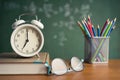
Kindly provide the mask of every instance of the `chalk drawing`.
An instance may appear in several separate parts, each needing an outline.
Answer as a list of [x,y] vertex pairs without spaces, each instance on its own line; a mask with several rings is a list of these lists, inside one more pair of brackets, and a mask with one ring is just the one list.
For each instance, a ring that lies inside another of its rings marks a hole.
[[68,40],[67,39],[64,32],[59,32],[59,38],[60,36],[59,43],[60,41],[59,45],[61,46],[64,46],[64,42]]
[[[90,10],[91,10],[90,6],[91,8],[90,4],[91,2],[92,4],[93,0],[89,0],[89,2],[85,4],[86,3],[83,4],[79,7],[72,7],[71,9],[71,4],[70,3],[66,3],[64,6],[60,6],[58,7],[58,11],[56,12],[60,12],[57,14],[62,14],[64,18],[65,17],[69,20],[58,20],[53,22],[52,25],[53,27],[60,28],[60,30],[62,30],[61,27],[62,28],[66,29],[70,31],[75,30],[74,24],[75,26],[76,22],[74,15],[75,16],[76,15],[80,15],[80,18],[83,18],[88,16],[89,14],[91,17],[92,14]],[[60,46],[64,46],[65,45],[65,41],[67,41],[67,36],[64,35],[67,33],[64,32],[60,32],[62,33],[55,33],[57,34],[53,35],[53,39],[57,39],[56,40],[58,39],[58,43]]]
[[25,11],[30,11],[32,13],[36,13],[37,11],[37,7],[34,2],[31,2],[30,5],[26,6],[26,5],[23,7]]
[[82,18],[84,17],[87,17],[90,12],[90,5],[88,4],[82,4],[81,7],[80,11],[81,10],[80,14],[81,12]]
[[52,25],[55,27],[59,26],[58,25],[58,22],[54,22]]
[[62,7],[60,5],[58,9],[60,14],[61,13],[64,11]]
[[53,23],[53,26],[56,27],[63,28],[63,27],[69,30],[74,30],[74,26],[76,23],[77,22],[73,19],[76,17],[70,16],[68,21],[62,20],[58,21]]
[[55,33],[53,36],[53,39],[57,39],[58,37],[57,33],[56,35]]
[[65,13],[64,11],[64,17],[67,17],[71,15],[71,10],[70,5],[71,4],[67,3],[64,5],[64,9]]
[[51,18],[53,15],[57,15],[58,13],[58,11],[53,9],[53,4],[49,3],[44,3],[42,7],[39,7],[38,11],[41,12],[43,12],[47,18]]
[[[76,22],[74,19],[76,17],[70,16],[70,19],[68,29],[70,30],[74,30],[74,26]],[[67,27],[67,26],[66,25],[66,27]]]
[[79,14],[80,9],[76,7],[75,6],[74,13],[75,14]]
[[51,16],[52,11],[53,13],[53,9],[52,6],[54,5],[47,3],[49,4],[44,4],[43,7],[44,12],[47,18],[50,18]]
[[59,46],[61,46],[61,47],[65,45],[65,41],[67,41],[67,39],[65,33],[66,32],[61,31],[59,32],[57,33],[59,34],[56,34],[52,37],[57,40],[58,37],[59,39],[58,38],[59,43],[58,41]]
[[38,13],[39,11],[40,13],[44,11],[43,10],[41,7],[38,9]]
[[[55,33],[53,33],[55,34],[51,36],[52,38],[58,40],[58,45],[60,46],[64,46],[66,41],[67,41],[68,37],[67,35],[66,37],[66,32],[63,32],[62,29],[64,28],[66,30],[71,31],[75,30],[76,18],[76,17],[74,16],[79,15],[79,17],[77,17],[78,19],[80,18],[87,17],[88,13],[90,15],[92,15],[91,10],[91,5],[93,2],[93,0],[87,0],[87,2],[76,6],[77,5],[72,5],[72,2],[75,0],[69,0],[64,3],[65,4],[58,5],[54,4],[49,0],[44,0],[42,4],[41,2],[41,5],[35,5],[37,4],[36,1],[29,2],[31,3],[26,5],[25,4],[23,5],[18,4],[20,3],[12,2],[8,2],[4,3],[4,7],[9,10],[15,9],[19,9],[23,8],[22,10],[26,11],[24,12],[38,13],[36,14],[40,13],[41,15],[41,13],[45,15],[43,16],[49,19],[54,22],[50,22],[52,23],[47,25],[51,26],[51,28],[59,28],[59,31]],[[52,20],[54,18],[56,17],[56,19],[57,20]],[[58,17],[60,16],[62,18],[57,18]],[[58,2],[59,4],[59,1]]]

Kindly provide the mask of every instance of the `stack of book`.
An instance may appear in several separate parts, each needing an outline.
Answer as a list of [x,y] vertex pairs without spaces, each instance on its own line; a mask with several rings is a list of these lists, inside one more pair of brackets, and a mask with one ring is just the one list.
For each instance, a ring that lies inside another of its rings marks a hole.
[[[24,58],[19,56],[14,53],[0,53],[0,75],[9,74],[48,74],[49,72],[48,73],[49,69],[48,71],[50,58],[49,59],[49,54],[46,52],[41,52],[43,53],[39,53],[39,57],[37,56],[36,56],[29,58]],[[47,63],[47,67],[46,65]]]

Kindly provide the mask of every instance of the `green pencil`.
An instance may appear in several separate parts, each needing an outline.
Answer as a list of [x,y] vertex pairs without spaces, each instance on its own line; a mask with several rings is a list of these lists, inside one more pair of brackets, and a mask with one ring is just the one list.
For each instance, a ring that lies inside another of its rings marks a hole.
[[108,33],[113,22],[114,21],[111,21],[106,30],[104,34],[104,37],[106,37]]

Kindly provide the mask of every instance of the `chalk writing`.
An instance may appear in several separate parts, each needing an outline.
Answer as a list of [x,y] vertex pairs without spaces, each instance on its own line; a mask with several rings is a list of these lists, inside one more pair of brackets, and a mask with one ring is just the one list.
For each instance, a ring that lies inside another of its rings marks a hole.
[[88,4],[82,4],[81,7],[80,11],[82,12],[80,12],[82,16],[83,19],[83,17],[87,17],[89,13],[89,15],[91,15],[90,10],[90,5]]
[[37,7],[34,2],[31,2],[30,5],[26,6],[23,7],[25,11],[28,11],[32,13],[36,13],[37,11]]
[[71,15],[71,11],[70,4],[66,3],[64,6],[64,12],[65,10],[64,15],[64,17],[67,17]]
[[[71,4],[75,1],[73,0],[69,0],[64,2],[64,4],[61,4],[57,5],[50,0],[46,0],[42,1],[38,6],[38,4],[36,1],[32,1],[28,3],[30,4],[25,4],[21,5],[17,2],[13,2],[9,1],[10,2],[5,2],[4,5],[5,9],[10,10],[24,8],[21,10],[24,10],[26,12],[36,13],[39,14],[40,13],[44,14],[44,17],[50,20],[51,20],[51,21],[50,25],[49,23],[47,24],[46,22],[46,25],[48,25],[52,28],[59,28],[59,29],[58,33],[57,31],[50,37],[57,40],[58,40],[58,45],[60,46],[64,46],[66,41],[67,41],[68,37],[66,34],[66,32],[62,31],[63,27],[65,30],[71,31],[75,30],[76,19],[76,15],[80,17],[77,17],[77,19],[85,17],[89,14],[90,15],[92,15],[91,10],[91,5],[93,2],[93,0],[87,0],[86,2],[82,3],[79,4],[81,5],[76,4],[78,5],[73,5]],[[60,1],[56,2],[56,3],[60,3],[58,2]],[[54,21],[53,19],[54,17]]]
[[64,46],[65,45],[65,41],[67,41],[67,39],[65,33],[66,32],[61,31],[59,32],[58,33],[58,34],[53,35],[53,39],[56,39],[56,41],[58,37],[59,39],[58,40],[59,42],[59,44],[58,42],[59,46]]

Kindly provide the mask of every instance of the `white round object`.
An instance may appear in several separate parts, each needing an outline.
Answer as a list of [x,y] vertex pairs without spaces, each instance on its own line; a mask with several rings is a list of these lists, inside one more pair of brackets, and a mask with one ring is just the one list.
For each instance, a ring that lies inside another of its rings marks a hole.
[[25,23],[25,21],[23,20],[19,20],[15,22],[14,22],[12,26],[14,29],[19,25]]
[[19,25],[13,32],[11,36],[11,40],[9,41],[11,41],[11,45],[14,51],[19,55],[25,57],[31,57],[39,53],[41,50],[44,44],[44,37],[40,29],[34,25],[30,24],[21,24],[23,25]]
[[61,75],[67,73],[67,67],[65,63],[62,59],[58,58],[56,58],[52,61],[51,66],[52,64],[52,73],[57,75]]
[[41,22],[36,20],[32,20],[31,23],[37,26],[42,29],[44,28],[44,26]]
[[76,57],[72,57],[71,61],[71,65],[72,69],[76,71],[80,71],[83,70],[83,65],[82,61],[79,61],[81,60]]

